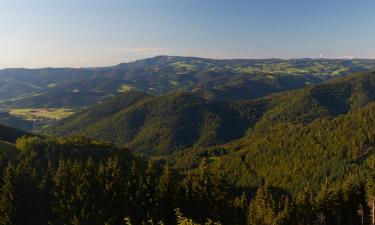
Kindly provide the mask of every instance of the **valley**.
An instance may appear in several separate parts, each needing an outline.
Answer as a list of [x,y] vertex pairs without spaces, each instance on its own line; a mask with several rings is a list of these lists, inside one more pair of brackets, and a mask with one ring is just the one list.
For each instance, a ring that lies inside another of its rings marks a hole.
[[[125,63],[110,67],[94,68],[79,68],[8,69],[0,70],[0,121],[8,125],[28,130],[36,131],[43,127],[83,109],[111,98],[115,96],[119,96],[129,91],[140,91],[155,96],[181,91],[190,92],[210,101],[245,100],[260,98],[270,94],[321,83],[335,77],[343,76],[356,72],[370,71],[375,68],[375,60],[294,59],[290,60],[269,59],[261,60],[220,60],[189,57],[157,56],[157,57]],[[34,126],[29,122],[34,120]],[[35,110],[43,113],[31,112]]]
[[45,109],[46,108],[32,109],[28,108],[22,109],[24,108],[16,109],[14,108],[9,110],[9,115],[22,118],[22,119],[34,121],[37,120],[47,119],[60,120],[64,118],[68,117],[74,114],[74,112],[70,109],[54,109],[49,108]]
[[[4,184],[20,188],[25,181],[31,187],[30,192],[15,188],[15,193],[36,201],[33,192],[43,195],[53,195],[47,202],[38,202],[50,213],[70,224],[72,219],[87,212],[104,213],[87,205],[118,204],[127,209],[111,210],[97,220],[106,221],[107,216],[118,222],[128,216],[128,210],[135,210],[129,219],[138,223],[147,219],[173,221],[177,218],[191,218],[203,224],[207,218],[227,224],[247,224],[248,210],[259,207],[256,215],[264,219],[263,211],[267,211],[282,224],[309,224],[305,221],[316,220],[324,213],[329,224],[335,224],[340,216],[353,225],[358,221],[358,206],[363,207],[361,213],[370,213],[373,199],[375,150],[375,85],[374,60],[340,60],[310,59],[288,60],[221,60],[161,56],[111,67],[88,69],[43,69],[0,72],[0,80],[8,84],[2,87],[19,91],[1,95],[0,130],[0,168],[4,168]],[[71,212],[69,198],[74,199],[83,211]],[[3,188],[0,194],[0,213],[2,208],[1,199],[10,198],[9,190]],[[34,213],[44,220],[45,211],[35,209]],[[342,211],[331,211],[334,204],[342,206]],[[12,183],[12,173],[18,178],[20,183]],[[12,75],[23,82],[9,82]],[[155,210],[155,204],[163,206],[163,210]],[[72,188],[69,193],[63,192],[64,188]],[[263,206],[255,206],[258,201],[263,201]],[[87,213],[84,218],[97,218]],[[83,199],[80,195],[81,191],[87,193]],[[121,214],[122,218],[117,218],[113,212]],[[19,213],[25,213],[22,204]],[[38,222],[25,214],[28,220]],[[85,186],[77,186],[82,181]]]
[[[177,91],[192,91],[200,93],[207,98],[220,100],[229,99],[241,99],[258,98],[270,93],[291,89],[300,88],[309,84],[316,84],[337,76],[344,76],[356,72],[363,72],[375,69],[375,60],[296,59],[292,60],[267,59],[263,60],[220,60],[189,57],[158,56],[151,58],[109,67],[76,69],[72,68],[13,69],[0,70],[0,100],[2,104],[12,107],[26,108],[31,106],[42,108],[77,108],[92,105],[109,97],[118,95],[129,90],[136,90],[145,92],[152,95],[159,95]],[[230,89],[243,89],[240,94],[236,95]]]
[[248,0],[226,1],[204,0],[92,0],[88,1],[0,0],[0,225],[375,225],[375,30],[375,1],[311,0]]

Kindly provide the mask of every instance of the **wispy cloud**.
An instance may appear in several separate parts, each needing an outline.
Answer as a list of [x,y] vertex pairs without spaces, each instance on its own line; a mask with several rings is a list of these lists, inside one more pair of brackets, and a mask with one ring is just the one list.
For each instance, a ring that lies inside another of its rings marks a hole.
[[137,53],[143,54],[160,53],[164,53],[169,52],[169,49],[163,48],[109,48],[111,49],[107,49],[104,51],[111,52],[120,52]]
[[348,55],[346,56],[342,56],[336,57],[339,59],[353,59],[354,57],[355,56]]

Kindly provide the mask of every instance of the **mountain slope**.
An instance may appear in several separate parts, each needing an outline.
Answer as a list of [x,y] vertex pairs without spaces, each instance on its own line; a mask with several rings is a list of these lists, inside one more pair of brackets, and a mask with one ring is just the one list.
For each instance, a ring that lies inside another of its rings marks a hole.
[[132,89],[136,89],[154,95],[160,95],[176,91],[195,91],[199,90],[210,99],[251,99],[264,96],[274,92],[296,88],[300,88],[308,84],[316,84],[336,76],[344,76],[354,72],[363,71],[368,71],[375,68],[375,60],[343,60],[321,59],[306,59],[284,60],[275,59],[253,60],[219,60],[188,57],[159,56],[153,58],[141,60],[110,67],[73,69],[74,68],[50,68],[27,70],[29,69],[12,69],[0,70],[0,101],[4,101],[12,107],[83,107],[91,105],[108,97],[113,96]]
[[[104,103],[61,121],[54,126],[49,128],[49,132],[59,135],[74,134],[82,134],[92,138],[115,143],[119,145],[125,145],[133,150],[148,154],[169,154],[174,151],[197,145],[206,146],[221,143],[241,137],[256,119],[256,114],[249,116],[244,116],[240,115],[236,108],[236,104],[231,104],[216,102],[210,102],[200,97],[187,93],[175,93],[156,97],[152,97],[133,92],[116,98],[109,102]],[[247,103],[247,110],[258,110],[265,106],[263,101]],[[115,109],[109,113],[105,112],[99,112],[98,108]],[[140,100],[128,101],[135,93],[141,98]],[[129,103],[119,107],[118,101],[125,101]]]
[[[319,190],[324,183],[335,183],[352,174],[365,177],[375,159],[375,133],[373,128],[375,124],[375,73],[359,74],[337,80],[318,86],[268,97],[274,101],[272,108],[265,112],[254,128],[248,131],[247,135],[240,139],[221,145],[203,148],[195,147],[178,152],[168,158],[169,162],[175,167],[184,170],[195,168],[200,160],[206,160],[215,166],[219,166],[228,177],[239,186],[244,188],[258,185],[260,181],[272,187],[279,187],[294,193],[299,193],[307,188],[313,192]],[[282,101],[286,104],[278,104],[281,98],[289,99]]]
[[229,77],[223,77],[215,79],[202,83],[198,83],[191,88],[191,91],[195,94],[200,95],[209,100],[247,100],[259,98],[273,93],[300,88],[310,84],[319,84],[322,80],[313,76],[296,76],[292,75],[274,76],[267,75],[249,76],[234,75]]
[[17,156],[19,152],[14,144],[8,142],[2,141],[0,141],[0,165],[4,165],[10,159],[15,159]]
[[59,133],[66,134],[86,127],[101,120],[112,116],[124,108],[130,106],[143,99],[148,97],[148,95],[142,92],[134,91],[130,91],[122,96],[116,97],[109,100],[103,103],[93,106],[86,110],[77,113],[67,119],[63,120],[57,124],[57,128]]
[[[198,96],[188,93],[177,93],[154,97],[148,96],[135,92],[116,98],[111,101],[84,111],[60,122],[50,128],[49,132],[57,135],[80,134],[85,135],[91,138],[115,143],[119,145],[124,145],[136,151],[150,155],[170,154],[176,151],[191,147],[204,146],[211,146],[241,138],[251,131],[264,132],[269,128],[282,123],[307,124],[319,118],[332,117],[347,113],[367,105],[375,100],[375,77],[373,73],[353,75],[349,77],[336,80],[328,83],[274,95],[256,100],[230,101],[220,102],[206,100]],[[109,113],[101,112],[100,108],[111,109]],[[122,100],[127,104],[118,104]]]
[[18,138],[27,135],[29,135],[29,133],[23,131],[10,127],[2,125],[0,125],[0,141],[10,142],[14,143]]
[[375,103],[369,105],[364,107],[334,118],[319,119],[307,125],[293,124],[288,123],[276,125],[264,132],[253,132],[249,135],[239,140],[224,145],[207,148],[197,148],[175,154],[170,160],[175,167],[182,169],[192,168],[201,160],[206,159],[214,165],[218,165],[228,177],[240,187],[249,187],[257,185],[261,179],[270,186],[279,187],[297,194],[307,187],[313,191],[317,191],[326,182],[333,183],[342,179],[350,174],[357,174],[361,177],[366,177],[362,172],[368,171],[371,161],[375,160],[375,133],[373,128],[375,124]]

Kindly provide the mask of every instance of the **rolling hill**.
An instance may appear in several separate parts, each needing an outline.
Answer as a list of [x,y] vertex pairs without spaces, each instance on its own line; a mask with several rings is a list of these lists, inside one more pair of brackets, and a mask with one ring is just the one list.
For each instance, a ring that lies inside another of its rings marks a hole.
[[[168,199],[159,202],[165,206],[178,207],[180,203],[192,218],[199,212],[204,211],[200,207],[211,212],[212,202],[219,200],[212,215],[228,215],[228,207],[234,218],[246,218],[248,210],[267,199],[267,205],[279,215],[288,215],[291,221],[305,221],[305,214],[317,221],[325,214],[330,221],[357,221],[358,209],[365,207],[368,213],[373,199],[373,189],[375,153],[375,72],[366,72],[328,80],[316,85],[308,85],[300,89],[288,90],[258,98],[246,88],[232,89],[214,82],[203,85],[201,89],[181,91],[154,96],[141,91],[129,89],[123,94],[109,99],[60,121],[43,131],[56,135],[85,135],[97,141],[75,136],[66,138],[23,138],[16,142],[19,152],[15,166],[8,165],[9,159],[14,158],[16,153],[15,145],[1,140],[13,141],[24,133],[11,128],[0,126],[0,164],[15,174],[16,180],[21,182],[13,184],[10,176],[4,176],[10,187],[24,187],[25,183],[28,188],[16,188],[17,203],[11,203],[20,207],[25,199],[31,203],[26,215],[40,197],[30,190],[45,190],[46,196],[53,191],[62,190],[59,202],[50,201],[57,206],[62,205],[60,199],[70,203],[73,196],[78,198],[78,212],[81,216],[86,206],[100,205],[107,202],[108,190],[113,190],[113,202],[118,202],[118,196],[123,196],[123,203],[132,198],[135,206],[140,202],[147,203],[135,208],[134,212],[143,212],[146,206],[152,212],[160,194]],[[234,86],[240,87],[243,83],[257,84],[253,87],[267,87],[267,82],[257,83],[257,79],[245,79],[234,76],[229,83],[234,82]],[[152,159],[146,164],[141,157],[134,156],[129,150],[98,141],[112,142]],[[65,188],[74,188],[73,195],[66,195]],[[82,200],[82,190],[92,194]],[[13,196],[13,192],[4,191],[1,196]],[[167,164],[162,174],[157,166]],[[71,207],[66,204],[67,215],[71,212]],[[240,97],[232,95],[237,89],[240,93]],[[284,91],[281,87],[274,92]],[[164,206],[162,210],[161,215],[165,215]],[[242,99],[244,95],[253,96]]]
[[262,182],[272,187],[279,187],[294,193],[299,193],[307,188],[314,192],[318,191],[324,183],[333,183],[341,181],[352,174],[365,178],[375,159],[375,134],[373,128],[375,124],[375,104],[371,103],[367,106],[337,117],[318,119],[306,125],[287,123],[272,126],[265,132],[252,132],[243,138],[223,145],[206,148],[195,148],[178,152],[167,161],[180,170],[194,169],[199,161],[206,160],[213,166],[219,166],[223,172],[238,186],[243,188],[255,186]]
[[136,89],[154,95],[160,95],[176,91],[195,91],[210,99],[253,99],[270,93],[302,87],[308,84],[316,84],[336,76],[344,76],[354,72],[367,71],[375,68],[375,60],[344,60],[322,59],[304,59],[282,60],[277,59],[251,60],[219,60],[190,57],[164,56],[159,56],[153,58],[145,59],[110,67],[94,68],[82,68],[78,69],[70,68],[18,69],[10,69],[0,70],[0,100],[3,106],[12,107],[37,107],[41,108],[52,107],[85,107],[94,104],[114,95],[118,95],[129,90]]
[[299,124],[308,124],[317,119],[323,118],[334,117],[354,111],[373,102],[375,98],[375,78],[373,73],[361,73],[338,79],[319,85],[306,87],[302,89],[277,94],[253,100],[211,101],[190,93],[180,92],[159,96],[150,96],[134,91],[83,111],[59,122],[46,130],[50,133],[57,135],[64,135],[79,134],[104,141],[112,142],[118,145],[124,145],[133,150],[148,155],[161,155],[170,154],[186,148],[212,146],[242,138],[253,132],[263,133],[273,126],[286,123]]
[[[189,93],[181,92],[169,94],[161,96],[153,97],[137,92],[130,92],[122,96],[117,97],[110,101],[95,106],[61,121],[55,125],[47,129],[47,132],[57,135],[79,134],[87,136],[91,138],[114,143],[118,145],[124,145],[131,149],[147,155],[166,154],[195,145],[201,145],[203,146],[221,143],[241,137],[245,133],[247,128],[256,120],[256,116],[250,116],[244,117],[239,114],[234,105],[218,102],[210,102],[200,97]],[[263,104],[261,100],[260,102],[249,103],[247,109],[251,111],[251,108],[259,110]]]

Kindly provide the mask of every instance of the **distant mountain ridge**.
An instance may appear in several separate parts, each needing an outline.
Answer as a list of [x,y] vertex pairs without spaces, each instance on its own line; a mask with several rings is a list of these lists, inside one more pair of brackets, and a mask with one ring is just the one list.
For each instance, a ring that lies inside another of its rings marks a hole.
[[[253,59],[249,60],[243,59],[223,60],[207,59],[192,57],[164,56],[159,56],[109,67],[93,68],[54,68],[32,69],[8,69],[0,70],[0,102],[11,107],[61,107],[74,108],[85,107],[103,101],[109,97],[119,95],[124,92],[134,89],[154,95],[159,95],[177,91],[194,91],[209,99],[227,100],[232,99],[253,99],[270,93],[302,87],[308,84],[316,84],[335,76],[343,76],[355,72],[375,70],[375,60],[345,60],[323,59],[295,59],[291,60],[269,59]],[[240,95],[233,90],[242,90]],[[261,91],[259,86],[264,86]]]

